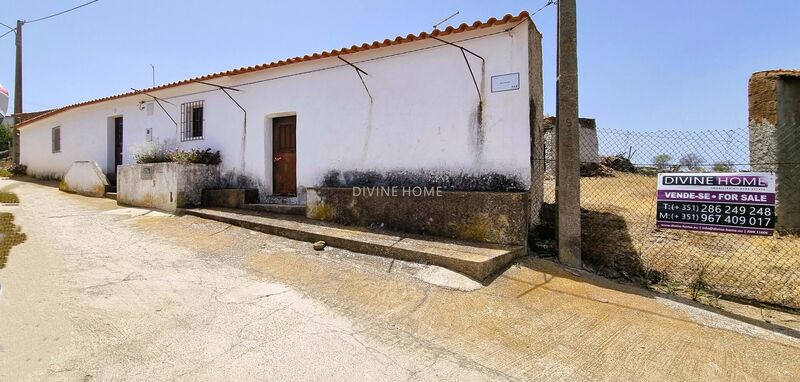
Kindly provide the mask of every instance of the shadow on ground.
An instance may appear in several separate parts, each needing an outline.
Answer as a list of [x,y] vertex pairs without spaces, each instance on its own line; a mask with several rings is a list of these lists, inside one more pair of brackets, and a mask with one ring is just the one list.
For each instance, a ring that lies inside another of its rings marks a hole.
[[[660,281],[660,275],[646,271],[639,252],[634,246],[627,224],[623,217],[612,213],[581,209],[581,249],[583,262],[603,276],[613,278],[625,277],[632,280],[649,280],[654,283]],[[531,235],[530,248],[537,248],[554,252],[556,236],[556,205],[544,203],[540,212],[541,223]]]

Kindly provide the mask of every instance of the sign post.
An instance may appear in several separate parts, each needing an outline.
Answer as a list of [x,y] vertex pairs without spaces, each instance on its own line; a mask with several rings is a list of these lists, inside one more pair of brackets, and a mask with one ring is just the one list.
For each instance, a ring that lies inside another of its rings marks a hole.
[[772,236],[776,219],[775,206],[775,175],[771,173],[663,173],[658,175],[656,225],[660,228],[665,228],[724,233]]

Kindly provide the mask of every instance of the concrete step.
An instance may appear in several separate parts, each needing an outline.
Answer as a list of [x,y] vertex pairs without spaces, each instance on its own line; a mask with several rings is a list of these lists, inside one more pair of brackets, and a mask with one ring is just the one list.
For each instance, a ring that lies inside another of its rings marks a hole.
[[264,197],[264,201],[268,204],[298,204],[298,198],[295,196],[273,195],[268,195]]
[[283,214],[300,215],[305,216],[306,210],[306,204],[244,204],[241,208],[247,210],[263,212],[279,214]]
[[117,192],[115,191],[113,192],[106,192],[104,193],[104,197],[110,199],[117,200]]
[[523,247],[506,246],[454,241],[417,235],[410,235],[362,228],[348,227],[292,215],[281,215],[244,210],[224,209],[199,209],[185,209],[185,214],[223,222],[252,230],[308,242],[324,241],[331,246],[357,252],[416,262],[441,266],[463,274],[476,280],[483,281],[507,266],[514,258],[523,255]]

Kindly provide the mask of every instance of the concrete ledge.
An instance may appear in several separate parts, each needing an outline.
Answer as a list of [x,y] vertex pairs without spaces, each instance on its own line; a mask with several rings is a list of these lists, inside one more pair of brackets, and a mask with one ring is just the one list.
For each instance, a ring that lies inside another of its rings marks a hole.
[[308,242],[325,241],[328,245],[357,252],[440,266],[456,271],[476,280],[483,281],[506,266],[515,258],[522,255],[524,250],[524,246],[504,246],[441,240],[428,237],[405,235],[401,236],[388,232],[373,230],[358,230],[329,223],[324,223],[301,217],[283,215],[259,214],[248,211],[224,209],[186,209],[184,213],[190,215],[223,222],[252,230]]

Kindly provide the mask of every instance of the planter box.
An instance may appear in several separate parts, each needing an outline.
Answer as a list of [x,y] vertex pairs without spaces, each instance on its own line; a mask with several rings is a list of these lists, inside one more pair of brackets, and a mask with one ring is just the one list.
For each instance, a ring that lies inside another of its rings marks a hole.
[[170,163],[154,163],[152,164],[138,164],[117,166],[117,198],[118,204],[151,208],[172,212],[180,208],[201,206],[203,189],[219,187],[220,181],[219,166],[215,165]]
[[362,192],[354,192],[354,188],[308,188],[307,193],[307,218],[336,222],[342,224],[370,227],[378,227],[403,232],[430,235],[468,241],[512,245],[526,245],[528,229],[528,194],[524,192],[478,192],[442,191],[437,195],[413,195],[399,191],[392,195],[381,193],[366,195]]

